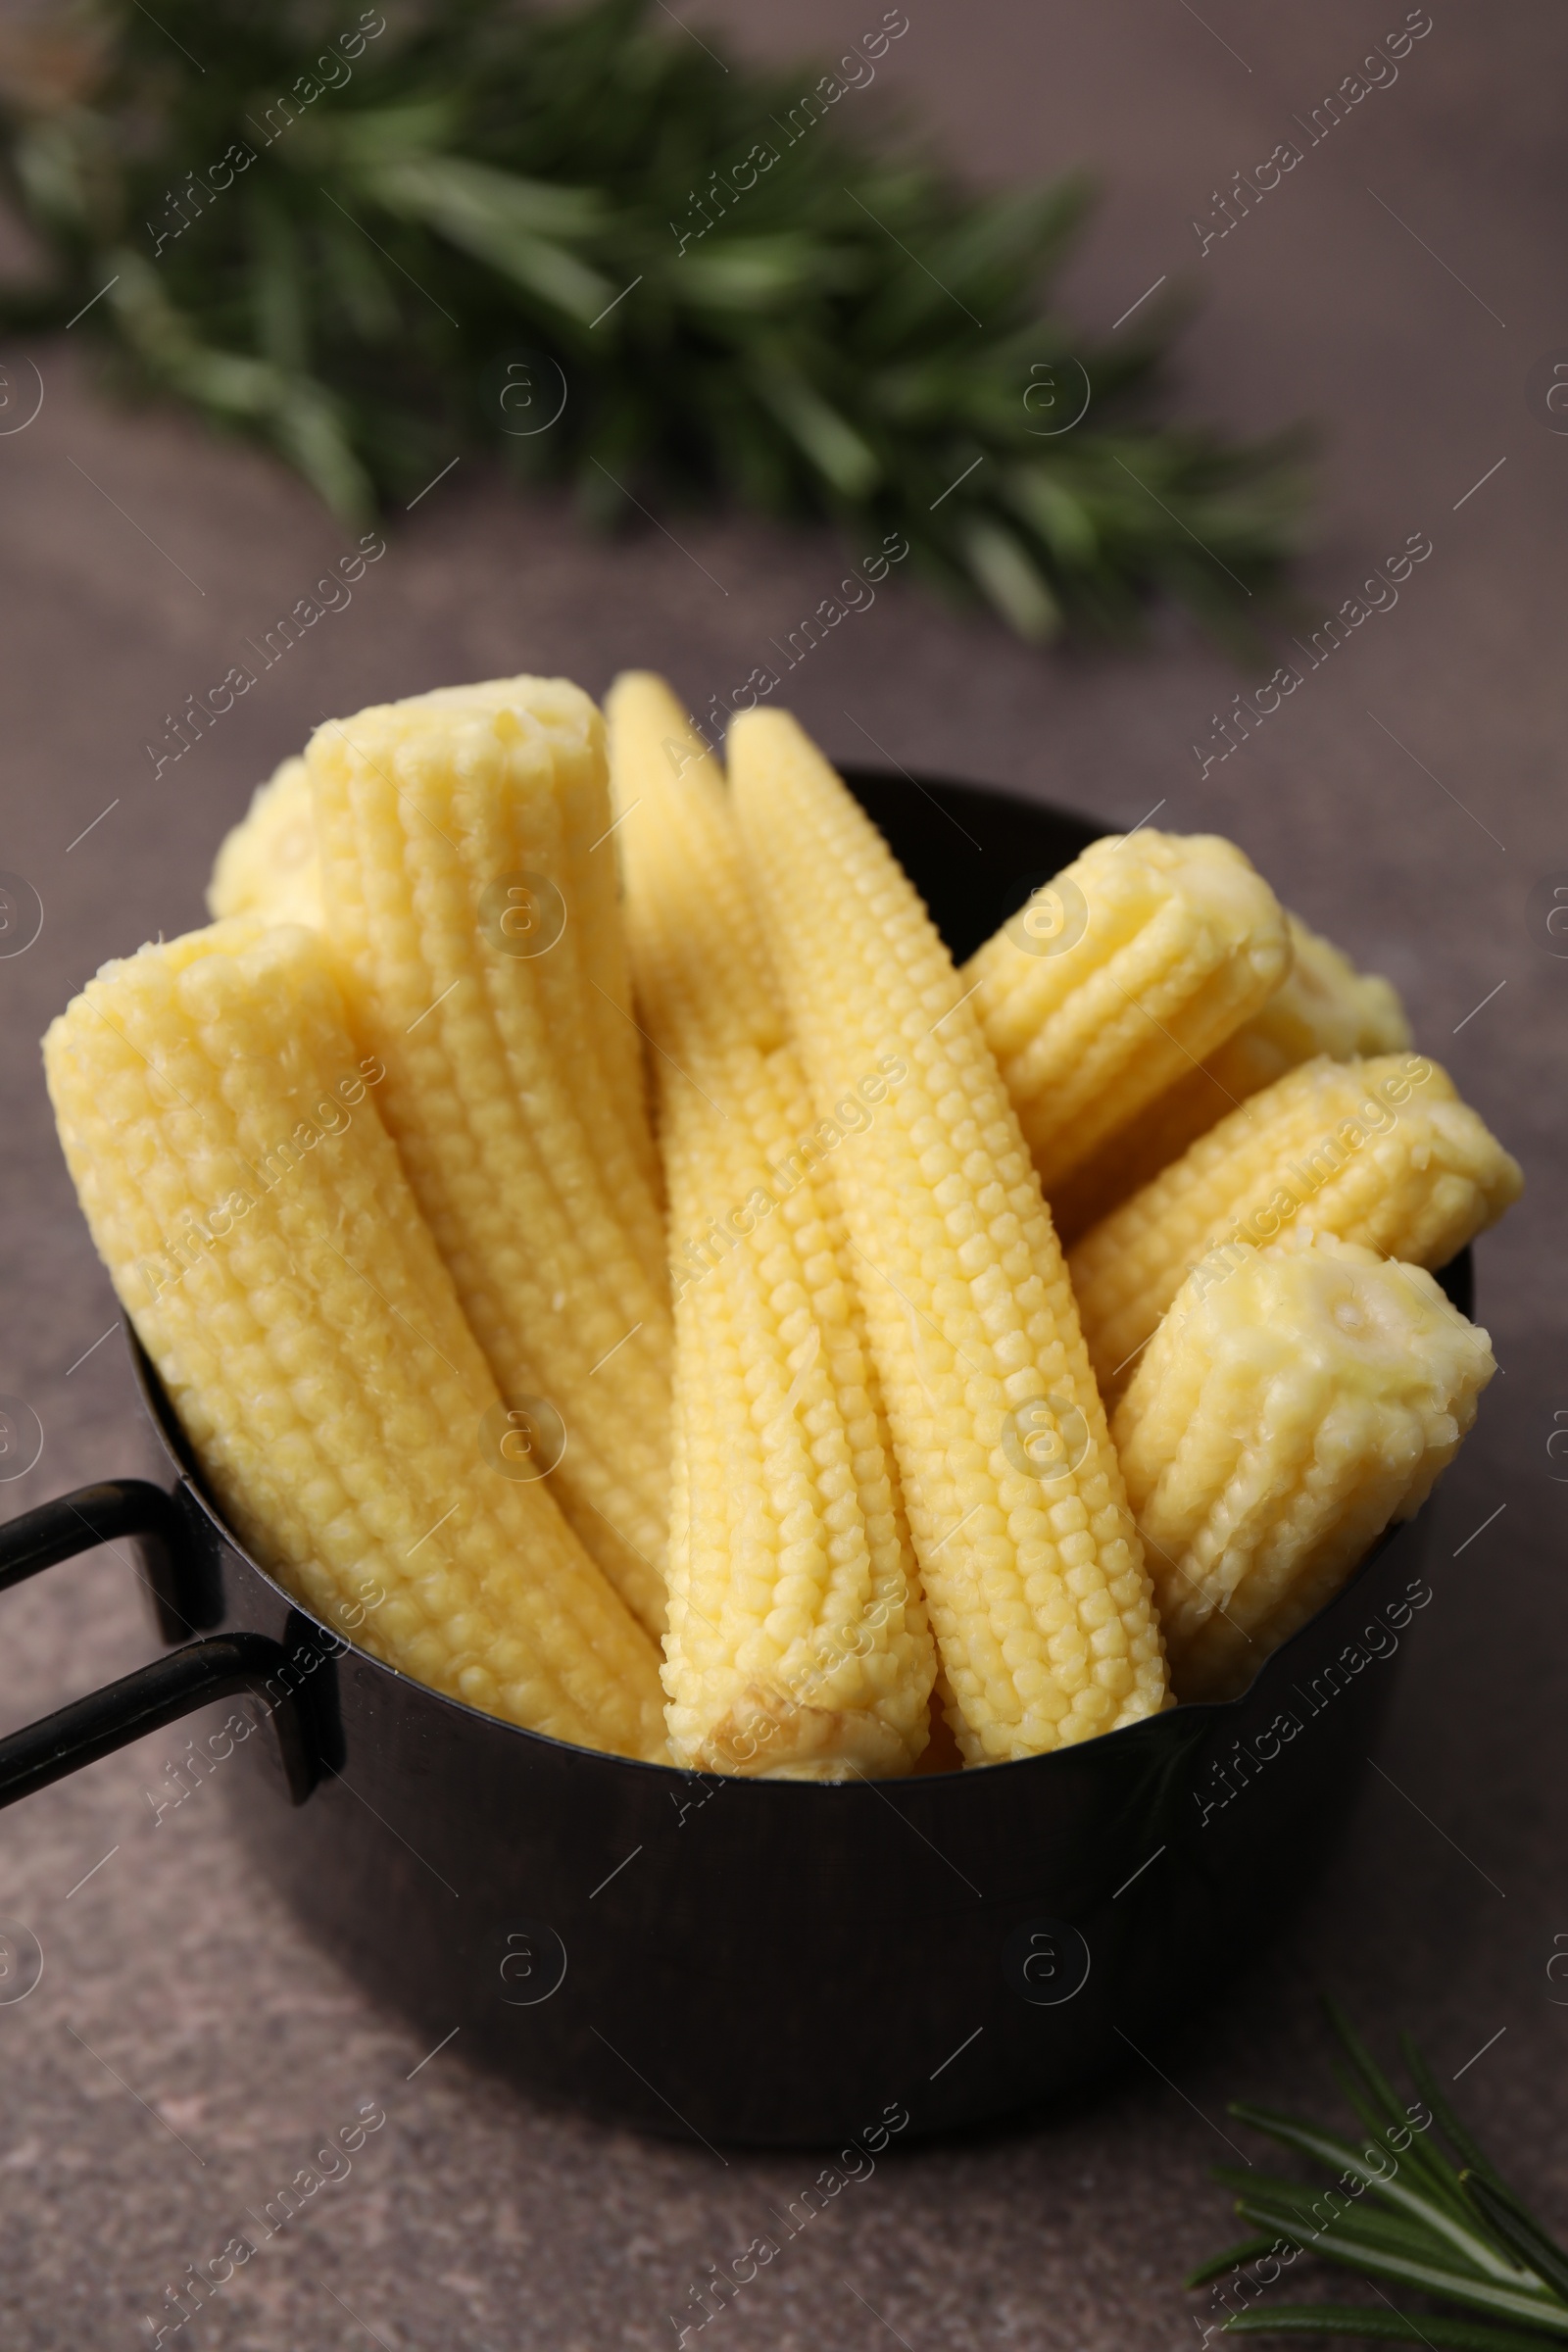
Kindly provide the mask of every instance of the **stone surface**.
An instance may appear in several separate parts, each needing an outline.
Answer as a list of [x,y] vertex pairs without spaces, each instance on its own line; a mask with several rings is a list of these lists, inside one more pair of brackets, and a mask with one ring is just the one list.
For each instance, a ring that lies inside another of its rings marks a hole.
[[[1565,962],[1544,955],[1526,924],[1530,885],[1568,865],[1561,621],[1568,444],[1531,418],[1527,371],[1561,342],[1561,16],[1536,0],[1499,14],[1454,0],[1411,53],[1228,238],[1199,250],[1216,190],[1265,158],[1401,17],[1330,0],[1306,17],[1242,9],[918,0],[882,79],[926,104],[956,156],[1002,177],[1087,162],[1110,193],[1070,283],[1077,313],[1103,331],[1162,273],[1207,298],[1180,361],[1183,402],[1251,429],[1305,414],[1325,428],[1320,541],[1301,577],[1313,622],[1414,532],[1435,552],[1237,755],[1200,775],[1192,747],[1243,682],[1178,623],[1162,623],[1148,657],[1040,656],[899,584],[801,665],[791,699],[833,754],[1012,784],[1102,817],[1233,833],[1298,909],[1404,989],[1421,1036],[1527,1165],[1528,1199],[1479,1252],[1481,1309],[1503,1369],[1439,1502],[1435,1602],[1412,1630],[1390,1727],[1349,1836],[1289,1941],[1123,2078],[1068,2110],[889,2160],[802,2234],[715,2327],[758,2349],[1033,2345],[1084,2352],[1191,2341],[1183,2270],[1236,2233],[1208,2180],[1230,2095],[1307,2098],[1324,2076],[1314,1992],[1332,1985],[1384,2039],[1409,2025],[1451,2078],[1473,2113],[1568,2223],[1560,2120],[1567,2029],[1546,1965],[1568,1937],[1562,1782],[1567,1470],[1546,1448],[1568,1418],[1563,1187]],[[45,1974],[26,2000],[0,2004],[0,2294],[9,2339],[35,2347],[130,2344],[187,2264],[214,2254],[365,2097],[384,2104],[386,2128],[187,2332],[218,2347],[661,2345],[702,2266],[736,2253],[815,2170],[809,2161],[643,2143],[532,2108],[443,2054],[408,2081],[424,2052],[362,1999],[245,1873],[205,1791],[155,1827],[144,1792],[182,1744],[171,1732],[43,1794],[0,1821],[0,1913],[38,1937]],[[39,1415],[43,1455],[0,1494],[7,1514],[94,1477],[149,1467],[111,1301],[52,1137],[34,1044],[48,1017],[103,958],[199,921],[210,857],[255,782],[323,715],[442,682],[524,667],[565,671],[598,692],[623,662],[662,666],[696,704],[738,683],[840,574],[831,542],[691,518],[610,547],[580,539],[562,505],[506,494],[467,459],[394,529],[386,559],[191,755],[154,780],[143,744],[314,583],[344,538],[289,477],[164,412],[125,413],[93,394],[74,336],[37,351],[47,395],[37,422],[1,442],[2,866],[28,878],[46,908],[38,942],[1,967],[0,1387]],[[102,1550],[5,1597],[0,1710],[7,1729],[138,1663],[152,1643],[127,1566]],[[736,28],[775,49],[853,37],[878,13],[808,0],[782,29],[753,5]]]

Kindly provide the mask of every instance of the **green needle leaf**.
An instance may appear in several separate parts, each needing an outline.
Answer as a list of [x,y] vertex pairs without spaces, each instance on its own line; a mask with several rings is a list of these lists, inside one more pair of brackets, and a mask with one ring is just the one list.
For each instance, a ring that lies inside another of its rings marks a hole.
[[1408,2035],[1402,2037],[1401,2044],[1407,2068],[1445,2134],[1469,2168],[1491,2180],[1495,2188],[1505,2189],[1505,2184],[1448,2104],[1428,2064]]
[[[1504,2288],[1431,2261],[1420,2260],[1380,2246],[1369,2233],[1358,2233],[1348,2227],[1302,2237],[1298,2242],[1323,2259],[1372,2278],[1381,2278],[1476,2310],[1522,2322],[1551,2336],[1568,2335],[1568,2311],[1554,2302],[1524,2291]],[[1273,2218],[1261,2209],[1244,2216],[1251,2221]]]
[[1446,2352],[1539,2352],[1539,2339],[1510,2330],[1494,2328],[1468,2322],[1423,2316],[1418,2322],[1395,2310],[1372,2307],[1323,2304],[1275,2306],[1243,2314],[1227,2322],[1221,2333],[1346,2335],[1371,2340],[1397,2340],[1426,2343]]
[[1230,2114],[1330,2168],[1358,2179],[1366,2189],[1405,2209],[1450,2242],[1483,2273],[1497,2279],[1518,2280],[1518,2267],[1499,2254],[1473,2227],[1465,2227],[1426,2193],[1401,2181],[1396,2171],[1386,2175],[1381,2164],[1374,2166],[1360,2149],[1335,2134],[1240,2102],[1231,2104]]
[[1499,2191],[1486,2175],[1468,2170],[1461,2178],[1463,2187],[1494,2233],[1568,2305],[1568,2259],[1511,2194]]
[[[1330,2019],[1354,2072],[1341,2085],[1368,2135],[1361,2148],[1333,2132],[1246,2102],[1233,2102],[1229,2113],[1302,2156],[1319,2170],[1316,2180],[1288,2180],[1229,2166],[1215,2176],[1236,2192],[1236,2211],[1257,2230],[1269,2232],[1200,2266],[1188,2283],[1213,2282],[1286,2244],[1360,2276],[1417,2289],[1448,2311],[1418,2320],[1392,2307],[1256,2304],[1226,2319],[1223,2332],[1331,2334],[1416,2341],[1463,2352],[1518,2352],[1568,2336],[1568,2256],[1508,2187],[1446,2101],[1421,2054],[1405,2039],[1404,2058],[1431,2119],[1467,2162],[1463,2175],[1452,2172],[1436,2146],[1412,2129],[1413,2116],[1343,2015],[1331,2007]],[[1266,2282],[1255,2274],[1247,2290],[1256,2296]],[[1491,2326],[1494,2319],[1516,2323],[1516,2328]]]
[[1278,2241],[1274,2236],[1264,2235],[1248,2239],[1210,2259],[1188,2276],[1183,2284],[1190,2289],[1198,2287],[1256,2257],[1269,2254]]
[[[1326,2247],[1331,2240],[1340,2247],[1355,2239],[1446,2269],[1453,2267],[1448,2248],[1429,2230],[1406,2219],[1364,2203],[1354,2207],[1330,2202],[1333,2192],[1295,2189],[1282,2195],[1265,2188],[1239,2196],[1236,2210],[1248,2219],[1291,2236],[1303,2247]],[[1474,2277],[1483,2276],[1471,2266],[1465,2266]]]

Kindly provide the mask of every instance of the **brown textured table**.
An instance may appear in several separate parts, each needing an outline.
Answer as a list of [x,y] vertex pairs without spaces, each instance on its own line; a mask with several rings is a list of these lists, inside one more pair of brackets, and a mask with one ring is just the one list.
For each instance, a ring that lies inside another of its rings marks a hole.
[[[1234,2233],[1206,2178],[1227,2095],[1307,2093],[1321,2066],[1314,1990],[1333,1984],[1376,2032],[1415,2027],[1446,2079],[1463,2068],[1466,2102],[1568,2221],[1560,2118],[1568,2031],[1545,1968],[1568,1925],[1563,1844],[1566,1464],[1546,1449],[1568,1418],[1563,1192],[1566,962],[1543,953],[1526,920],[1531,883],[1568,865],[1561,756],[1567,447],[1528,408],[1531,364],[1568,340],[1561,305],[1563,16],[1535,0],[1500,14],[1446,0],[1397,75],[1308,145],[1313,109],[1403,13],[1330,0],[1306,16],[1221,0],[1107,0],[1098,9],[917,0],[882,77],[930,105],[956,155],[1004,177],[1086,161],[1111,191],[1071,286],[1080,314],[1104,330],[1162,273],[1208,297],[1183,354],[1184,398],[1250,428],[1306,413],[1328,427],[1320,544],[1304,574],[1314,606],[1337,607],[1413,532],[1434,552],[1233,757],[1200,774],[1193,749],[1243,682],[1173,622],[1147,659],[1040,657],[892,585],[798,669],[792,700],[833,753],[1009,782],[1098,814],[1232,832],[1298,908],[1402,986],[1427,1044],[1526,1162],[1528,1200],[1480,1250],[1481,1305],[1503,1370],[1439,1505],[1435,1603],[1412,1628],[1389,1733],[1348,1839],[1290,1941],[1100,2097],[956,2144],[911,2150],[843,2196],[712,2326],[737,2348],[1033,2345],[1100,2352],[1192,2341],[1182,2269]],[[27,1999],[0,2006],[0,2295],[8,2343],[128,2346],[187,2264],[215,2252],[366,2097],[384,2103],[388,2124],[186,2333],[219,2347],[669,2345],[692,2279],[745,2244],[815,2167],[624,2138],[530,2106],[439,2055],[370,2009],[241,1870],[209,1792],[154,1823],[146,1793],[181,1741],[164,1734],[0,1819],[0,1911],[38,1936],[45,1974]],[[568,672],[596,692],[626,662],[662,665],[697,703],[738,680],[839,576],[832,545],[722,521],[624,543],[585,545],[558,505],[505,495],[466,459],[393,534],[388,556],[193,752],[155,778],[144,745],[316,579],[343,538],[290,479],[163,413],[125,415],[93,395],[73,339],[37,350],[47,397],[35,424],[0,442],[1,866],[26,876],[46,908],[41,937],[0,969],[4,1083],[0,1390],[25,1398],[45,1431],[38,1465],[0,1492],[5,1513],[147,1459],[108,1290],[76,1212],[50,1128],[34,1044],[47,1018],[103,958],[198,922],[211,852],[257,779],[322,715],[438,683],[526,667]],[[0,1711],[14,1725],[138,1662],[152,1643],[127,1569],[99,1551],[4,1599]],[[1304,160],[1231,234],[1200,249],[1217,192],[1294,136]],[[808,0],[785,33],[737,6],[736,27],[778,48],[856,35],[881,12]]]

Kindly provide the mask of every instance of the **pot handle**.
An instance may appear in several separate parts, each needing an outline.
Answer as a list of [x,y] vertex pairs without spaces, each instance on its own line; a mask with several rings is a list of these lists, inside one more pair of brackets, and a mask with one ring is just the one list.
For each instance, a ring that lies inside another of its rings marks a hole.
[[277,1732],[283,1767],[292,1802],[304,1803],[318,1777],[297,1693],[274,1702],[264,1687],[290,1666],[289,1652],[274,1640],[243,1631],[201,1640],[153,1662],[0,1740],[0,1809],[11,1804],[214,1699],[245,1690],[264,1697]]
[[155,1600],[162,1638],[172,1645],[192,1632],[211,1629],[222,1621],[222,1599],[215,1580],[190,1556],[176,1497],[147,1481],[126,1478],[83,1486],[0,1525],[0,1592],[94,1545],[123,1536],[137,1539],[147,1584]]
[[[0,1808],[7,1806],[212,1700],[245,1690],[263,1697],[276,1729],[288,1789],[295,1805],[305,1802],[319,1774],[289,1650],[273,1639],[250,1632],[235,1632],[196,1641],[0,1740]],[[220,1621],[222,1603],[204,1579],[176,1574],[183,1550],[176,1498],[146,1481],[125,1479],[85,1486],[0,1526],[0,1592],[117,1535],[138,1538],[166,1640]],[[274,1699],[266,1687],[283,1676],[283,1696]]]

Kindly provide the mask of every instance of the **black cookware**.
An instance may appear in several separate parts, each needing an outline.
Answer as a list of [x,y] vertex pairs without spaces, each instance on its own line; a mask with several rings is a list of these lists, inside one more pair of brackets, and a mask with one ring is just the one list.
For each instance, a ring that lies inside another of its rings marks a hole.
[[[716,2142],[803,2144],[968,2124],[1093,2078],[1253,1951],[1333,1840],[1364,1766],[1406,1629],[1425,1602],[1422,1518],[1385,1538],[1354,1580],[1229,1703],[1187,1706],[1057,1754],[974,1772],[830,1787],[711,1779],[570,1747],[470,1710],[347,1645],[248,1557],[210,1500],[155,1373],[127,1331],[145,1403],[176,1474],[173,1491],[126,1480],[78,1490],[0,1528],[0,1588],[107,1539],[137,1538],[170,1654],[0,1742],[2,1805],[214,1700],[234,1700],[185,1753],[185,1769],[217,1780],[254,1858],[365,1985],[408,2014],[432,2048],[444,2039],[536,2092],[631,2127]],[[1098,830],[1081,819],[996,792],[853,772],[849,779],[915,879],[956,956],[964,956]],[[1458,1305],[1470,1306],[1467,1255],[1445,1278]]]

